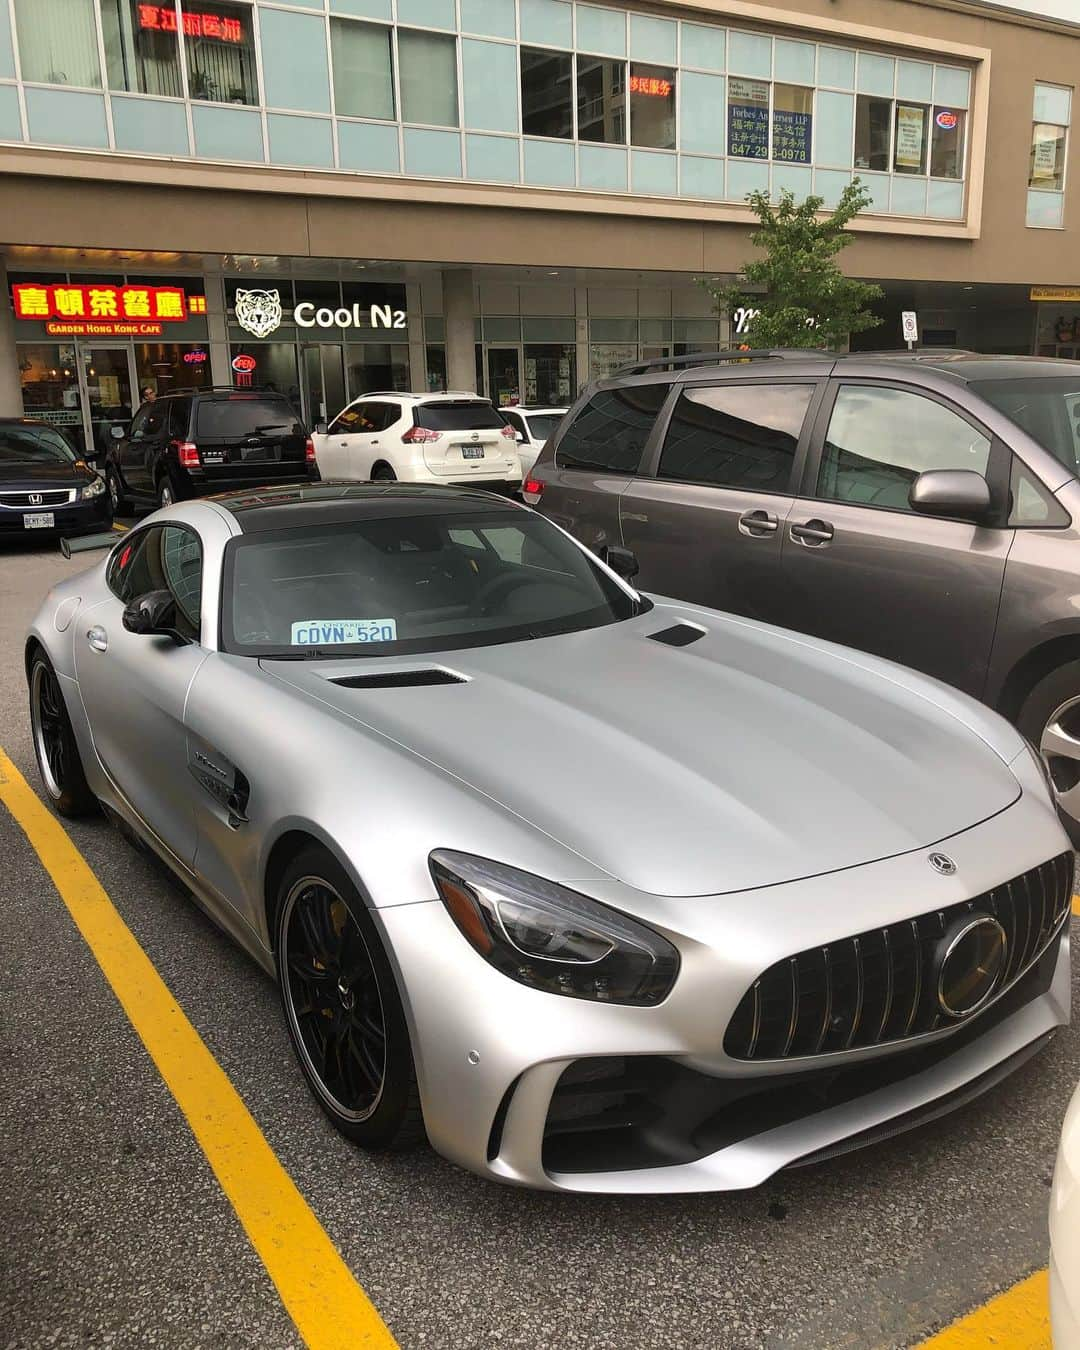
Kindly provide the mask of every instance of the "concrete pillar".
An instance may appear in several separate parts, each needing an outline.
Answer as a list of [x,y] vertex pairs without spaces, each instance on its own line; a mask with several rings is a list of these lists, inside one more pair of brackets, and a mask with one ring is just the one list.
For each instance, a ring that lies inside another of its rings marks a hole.
[[406,304],[407,312],[410,378],[410,389],[417,393],[427,393],[427,365],[424,320],[422,309],[421,286],[417,283],[407,283],[406,288]]
[[20,417],[24,414],[15,340],[16,324],[10,303],[7,272],[3,257],[0,255],[0,417]]
[[212,385],[231,385],[235,383],[231,367],[224,285],[223,276],[208,273],[205,277],[205,291],[207,303],[207,325]]
[[474,300],[473,274],[471,268],[444,269],[442,274],[447,366],[447,385],[450,390],[476,392]]

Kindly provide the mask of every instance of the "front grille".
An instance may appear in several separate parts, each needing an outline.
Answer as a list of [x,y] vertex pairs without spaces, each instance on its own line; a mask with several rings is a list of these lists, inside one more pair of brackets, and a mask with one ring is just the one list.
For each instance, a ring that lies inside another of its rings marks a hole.
[[958,1024],[940,1010],[935,987],[935,953],[942,937],[956,920],[972,910],[995,916],[1005,932],[1007,943],[1004,971],[994,992],[995,998],[1014,983],[1045,949],[1069,913],[1073,874],[1072,853],[1066,853],[978,897],[916,918],[854,935],[799,953],[775,963],[757,979],[741,1000],[725,1035],[725,1052],[732,1058],[747,1060],[782,1060],[874,1046]]
[[[32,493],[28,491],[0,493],[0,506],[19,509],[34,509],[38,507],[48,507],[66,504],[74,495],[72,490],[65,489],[36,492]],[[31,502],[31,496],[40,499]]]

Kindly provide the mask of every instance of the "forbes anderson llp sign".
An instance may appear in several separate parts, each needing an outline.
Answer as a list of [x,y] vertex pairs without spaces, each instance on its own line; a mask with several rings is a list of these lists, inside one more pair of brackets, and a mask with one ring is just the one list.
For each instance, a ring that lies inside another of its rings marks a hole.
[[[365,327],[404,330],[407,326],[406,311],[387,304],[374,303],[335,307],[319,306],[309,301],[301,301],[293,308],[291,320],[298,328],[342,328]],[[233,308],[236,324],[257,338],[267,338],[286,320],[278,289],[236,289]]]

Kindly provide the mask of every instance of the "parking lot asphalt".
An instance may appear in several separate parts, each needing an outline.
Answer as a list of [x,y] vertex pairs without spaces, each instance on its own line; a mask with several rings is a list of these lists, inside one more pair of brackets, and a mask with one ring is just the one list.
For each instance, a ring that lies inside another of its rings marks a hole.
[[[907,1347],[1045,1264],[1048,1189],[1061,1119],[1080,1072],[1080,1030],[1061,1031],[1049,1048],[988,1095],[942,1120],[869,1149],[778,1176],[756,1191],[722,1195],[634,1198],[540,1194],[496,1187],[458,1170],[427,1149],[403,1156],[367,1156],[337,1137],[305,1089],[287,1041],[273,986],[154,864],[101,820],[65,824],[69,835],[247,1107],[272,1149],[402,1347],[680,1347]],[[198,1144],[25,835],[0,806],[0,1117],[4,1154],[0,1232],[0,1342],[9,1347],[254,1346],[275,1350],[303,1343]],[[87,553],[65,562],[52,546],[0,552],[0,745],[36,791],[21,658],[24,627],[51,583],[101,559]]]

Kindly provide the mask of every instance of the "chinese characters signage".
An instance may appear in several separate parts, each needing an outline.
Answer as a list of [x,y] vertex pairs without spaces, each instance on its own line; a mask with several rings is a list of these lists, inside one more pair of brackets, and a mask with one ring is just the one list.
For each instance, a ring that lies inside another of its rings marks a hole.
[[774,160],[809,165],[811,158],[812,114],[808,113],[789,111],[776,108],[773,112],[773,129],[772,156]]
[[728,135],[729,155],[752,159],[767,159],[769,150],[769,85],[765,82],[731,77],[729,82]]
[[672,91],[672,83],[667,79],[637,75],[630,75],[629,80],[629,93],[668,98]]
[[[228,18],[213,14],[184,12],[181,21],[183,31],[187,36],[212,39],[239,44],[245,42],[241,19]],[[174,7],[154,4],[138,4],[139,27],[144,30],[167,32],[178,32],[177,16]]]
[[922,169],[926,111],[925,108],[898,104],[897,109],[895,164],[896,168]]
[[[12,286],[14,315],[17,319],[43,321],[49,335],[80,336],[161,336],[164,322],[183,322],[189,317],[185,292],[181,288],[132,285],[33,284],[22,283]],[[205,302],[205,297],[192,297],[191,312],[198,311],[197,301]]]

